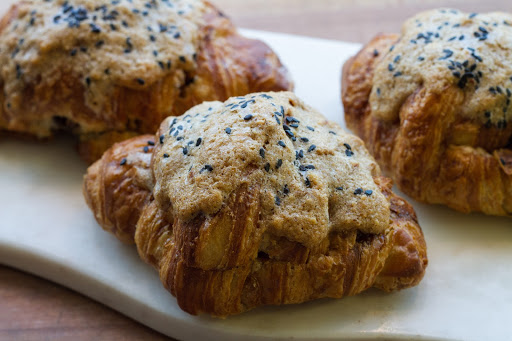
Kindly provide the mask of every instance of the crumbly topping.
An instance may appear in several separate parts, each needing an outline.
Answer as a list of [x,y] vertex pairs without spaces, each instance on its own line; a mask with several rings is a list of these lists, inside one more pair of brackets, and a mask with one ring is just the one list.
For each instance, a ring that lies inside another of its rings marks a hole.
[[401,39],[387,51],[376,51],[377,54],[382,52],[386,54],[376,68],[370,100],[372,114],[387,120],[396,120],[400,106],[418,87],[423,86],[435,93],[442,93],[446,87],[455,85],[465,92],[465,104],[460,114],[470,120],[477,120],[489,128],[493,126],[503,130],[508,125],[512,115],[510,103],[512,94],[512,16],[506,13],[470,14],[451,9],[442,9],[424,12],[408,20],[403,26]]
[[200,213],[213,214],[219,211],[230,194],[243,184],[258,185],[261,205],[260,224],[276,236],[283,236],[311,247],[318,244],[331,231],[360,230],[366,233],[382,233],[389,224],[389,204],[372,177],[380,175],[380,170],[360,139],[343,131],[337,124],[326,121],[323,116],[304,104],[292,92],[277,93],[261,93],[231,98],[225,102],[206,102],[191,109],[180,117],[170,117],[163,122],[156,142],[158,146],[153,155],[153,170],[155,178],[154,196],[161,207],[170,207],[174,216],[184,220],[191,219]]
[[59,82],[63,74],[69,73],[81,80],[86,88],[85,99],[88,106],[96,112],[100,112],[104,107],[110,105],[114,86],[122,86],[135,89],[143,89],[160,79],[177,67],[185,70],[194,68],[199,39],[199,30],[205,10],[205,3],[200,0],[52,0],[40,1],[31,0],[21,2],[15,15],[0,36],[0,80],[4,83],[6,107],[15,109],[23,101],[22,92],[25,83]]

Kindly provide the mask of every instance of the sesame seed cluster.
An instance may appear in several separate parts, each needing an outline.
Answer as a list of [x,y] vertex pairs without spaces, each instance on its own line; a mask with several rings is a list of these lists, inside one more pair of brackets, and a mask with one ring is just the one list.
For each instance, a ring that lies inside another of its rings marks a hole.
[[109,105],[115,85],[136,89],[143,89],[176,69],[190,70],[195,68],[196,51],[199,45],[199,30],[206,7],[204,2],[199,0],[51,0],[37,1],[33,0],[20,3],[15,17],[0,34],[0,79],[4,82],[5,104],[9,110],[18,107],[24,99],[22,91],[26,83],[36,83],[41,80],[48,83],[63,81],[59,76],[68,72],[80,80],[86,89],[85,100],[88,106],[97,112]]
[[401,39],[385,51],[374,50],[374,55],[385,54],[375,70],[370,101],[372,114],[389,121],[397,119],[400,106],[419,86],[427,87],[431,92],[442,93],[447,87],[454,86],[466,92],[461,114],[465,118],[478,122],[487,128],[506,129],[512,115],[511,99],[512,95],[512,16],[505,13],[471,14],[452,9],[443,9],[424,12],[408,20],[403,26]]
[[373,178],[380,175],[380,169],[368,152],[360,139],[343,131],[337,124],[326,121],[323,116],[304,104],[292,92],[260,93],[231,98],[225,102],[206,102],[191,109],[180,117],[169,117],[162,124],[154,144],[148,144],[143,151],[153,153],[152,165],[155,180],[154,195],[161,208],[171,207],[174,216],[184,220],[191,219],[199,213],[212,214],[220,210],[228,196],[244,183],[250,186],[260,186],[261,223],[275,235],[282,236],[314,248],[330,231],[357,230],[368,233],[382,233],[389,225],[389,204]]

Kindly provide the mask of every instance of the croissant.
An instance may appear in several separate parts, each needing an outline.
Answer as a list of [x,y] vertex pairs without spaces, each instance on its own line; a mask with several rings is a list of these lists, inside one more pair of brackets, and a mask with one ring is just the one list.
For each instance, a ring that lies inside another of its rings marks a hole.
[[91,162],[99,158],[105,150],[115,142],[144,133],[154,133],[163,119],[170,115],[180,115],[193,106],[207,100],[225,100],[229,97],[259,91],[273,91],[290,90],[293,86],[287,71],[273,51],[262,42],[240,36],[230,20],[209,2],[200,0],[152,1],[63,0],[45,1],[26,0],[16,3],[0,22],[0,130],[42,138],[48,138],[61,129],[79,136],[79,152],[84,159]]
[[343,66],[342,95],[347,126],[364,140],[369,150],[386,174],[390,175],[402,191],[418,201],[445,205],[462,212],[476,211],[491,215],[512,216],[512,111],[510,104],[512,93],[512,15],[503,13],[467,14],[456,10],[442,9],[419,14],[404,23],[401,35],[391,34],[378,35]]
[[177,299],[179,307],[191,314],[205,313],[221,317],[237,314],[259,306],[298,303],[324,297],[341,297],[356,294],[371,287],[392,291],[416,285],[422,278],[428,262],[424,237],[412,206],[391,191],[391,180],[380,175],[380,170],[359,138],[345,133],[337,124],[326,121],[322,116],[289,92],[270,92],[231,98],[225,102],[206,102],[191,109],[181,116],[164,119],[156,136],[144,135],[116,144],[88,169],[83,186],[84,197],[100,225],[123,241],[136,244],[140,257],[157,269],[163,284]]

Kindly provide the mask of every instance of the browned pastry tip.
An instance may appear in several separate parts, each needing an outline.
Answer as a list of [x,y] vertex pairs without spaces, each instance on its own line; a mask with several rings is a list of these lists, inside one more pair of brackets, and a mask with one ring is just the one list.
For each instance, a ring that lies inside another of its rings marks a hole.
[[[507,23],[512,16],[504,13],[482,14],[469,18],[467,14],[453,10],[437,10],[419,14],[405,23],[401,35],[379,35],[362,48],[360,52],[344,64],[342,79],[342,98],[347,126],[364,140],[369,150],[386,173],[391,176],[402,191],[416,200],[428,203],[443,204],[462,212],[482,212],[486,214],[512,216],[512,169],[509,161],[512,145],[512,125],[508,120],[512,89],[509,72],[512,68],[512,64],[503,62],[512,51],[512,43],[502,38],[510,28],[505,24],[497,25],[481,38],[479,28],[487,26],[482,22],[495,19]],[[429,29],[439,24],[447,27],[445,31],[429,35]],[[499,69],[494,69],[494,63],[503,64]],[[472,26],[479,34],[472,35]]]
[[[156,143],[144,153],[148,137],[135,138],[116,145],[89,169],[84,181],[84,194],[100,225],[123,240],[134,238],[140,257],[159,271],[162,283],[176,298],[180,308],[191,314],[205,313],[221,317],[237,314],[262,305],[294,304],[325,297],[338,298],[356,294],[371,287],[392,291],[414,286],[423,278],[428,262],[424,237],[412,206],[391,192],[392,180],[380,176],[380,171],[358,138],[344,133],[337,125],[328,122],[290,93],[266,93],[229,99],[226,103],[210,102],[196,107],[176,119],[169,118],[162,123]],[[306,140],[294,142],[282,127],[281,119],[294,125],[294,133]],[[307,157],[308,168],[296,164]],[[300,144],[307,141],[307,155]],[[303,172],[309,172],[305,181]]]
[[[102,0],[74,0],[67,3],[23,1],[14,4],[0,23],[0,131],[13,131],[42,138],[48,137],[61,130],[69,131],[78,136],[80,154],[88,163],[97,160],[112,143],[121,141],[128,136],[155,132],[164,117],[180,115],[193,106],[207,100],[220,100],[257,91],[274,91],[291,90],[293,85],[288,72],[274,52],[263,42],[246,38],[240,35],[230,20],[208,1],[187,0],[170,7],[164,2],[154,2],[147,8],[142,0],[118,3]],[[153,18],[150,25],[145,24],[147,18]],[[100,18],[93,23],[92,17]]]
[[94,213],[96,219],[103,228],[112,233],[119,239],[127,243],[134,243],[136,225],[143,207],[149,202],[151,197],[152,177],[149,167],[150,153],[153,148],[155,139],[153,135],[142,135],[113,145],[104,155],[89,168],[87,174],[84,178],[83,187],[84,196],[88,205]]

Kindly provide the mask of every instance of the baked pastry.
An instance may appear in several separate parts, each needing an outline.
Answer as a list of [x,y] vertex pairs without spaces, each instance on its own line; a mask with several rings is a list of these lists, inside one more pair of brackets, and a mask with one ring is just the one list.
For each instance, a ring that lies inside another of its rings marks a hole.
[[81,137],[80,152],[86,160],[95,161],[113,142],[144,133],[154,133],[163,119],[170,115],[180,115],[193,106],[207,100],[224,100],[230,97],[258,91],[273,91],[290,90],[292,86],[288,73],[272,50],[262,42],[245,38],[239,35],[230,20],[209,2],[200,0],[155,0],[151,1],[63,0],[46,1],[26,0],[15,4],[0,22],[0,129],[45,138],[52,136],[56,130],[67,130]]
[[443,204],[462,212],[476,211],[493,215],[512,216],[512,210],[512,88],[512,15],[503,13],[471,14],[449,9],[442,9],[421,13],[405,22],[401,35],[391,34],[378,35],[353,58],[346,63],[343,68],[342,95],[347,126],[361,137],[385,173],[389,174],[403,192],[417,200],[428,203]]
[[191,314],[207,313],[218,317],[236,314],[258,306],[297,303],[323,297],[339,297],[356,294],[373,286],[389,292],[419,284],[427,265],[426,245],[413,209],[407,202],[392,193],[390,180],[381,176],[379,168],[358,137],[347,134],[288,92],[255,94],[232,98],[225,102],[206,102],[191,109],[181,116],[164,120],[156,136],[145,135],[116,144],[89,168],[84,180],[84,195],[99,224],[125,242],[135,242],[140,256],[159,271],[164,286],[175,296],[181,308]]

